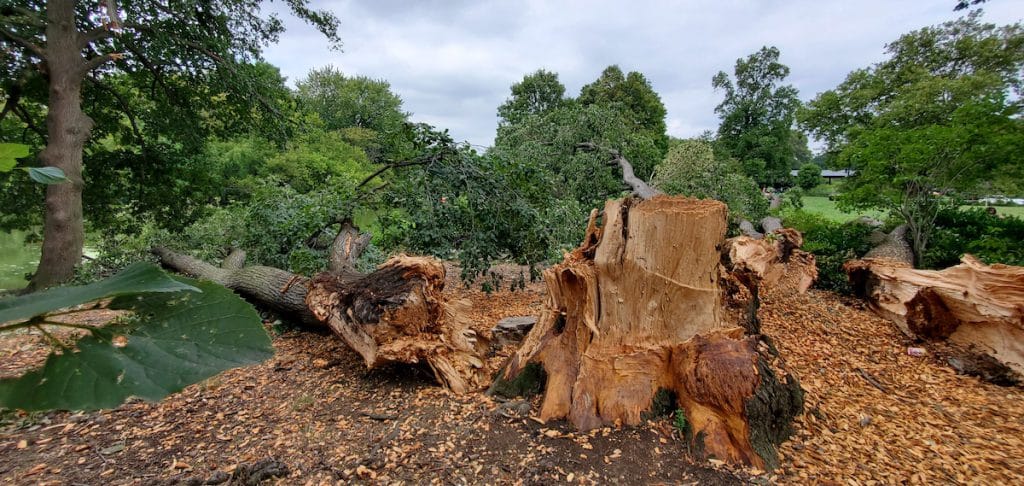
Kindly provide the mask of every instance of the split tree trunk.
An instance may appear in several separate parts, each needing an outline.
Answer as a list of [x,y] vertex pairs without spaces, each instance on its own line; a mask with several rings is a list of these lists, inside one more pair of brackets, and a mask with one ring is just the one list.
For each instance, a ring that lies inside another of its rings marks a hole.
[[432,258],[400,256],[391,259],[369,274],[358,273],[351,265],[368,242],[367,235],[361,235],[345,220],[332,249],[330,270],[310,279],[275,268],[262,266],[243,266],[244,256],[237,251],[228,256],[221,268],[163,248],[154,248],[154,252],[165,266],[180,272],[210,280],[237,291],[244,297],[315,326],[326,327],[360,355],[369,369],[390,363],[427,363],[439,383],[454,393],[461,394],[484,385],[486,378],[483,369],[487,340],[476,335],[464,317],[465,302],[445,302],[442,293],[446,274],[442,263]]
[[506,394],[520,392],[530,387],[529,380],[544,376],[544,396],[539,418],[546,420],[566,418],[582,430],[608,425],[637,425],[646,417],[678,407],[684,411],[696,449],[725,461],[771,468],[777,463],[776,446],[791,433],[790,422],[802,409],[802,392],[796,378],[786,373],[772,346],[760,335],[744,336],[743,328],[735,327],[744,317],[725,308],[720,249],[725,246],[726,205],[715,201],[658,196],[648,200],[627,199],[607,202],[599,228],[593,211],[583,243],[560,264],[543,272],[549,295],[538,322],[500,374],[491,391]]
[[908,262],[882,258],[868,258],[848,262],[843,266],[858,296],[864,298],[875,312],[892,321],[910,338],[950,344],[951,364],[962,370],[998,384],[1021,383],[1024,376],[1024,267],[997,264],[989,266],[966,254],[960,264],[940,271],[912,269]]

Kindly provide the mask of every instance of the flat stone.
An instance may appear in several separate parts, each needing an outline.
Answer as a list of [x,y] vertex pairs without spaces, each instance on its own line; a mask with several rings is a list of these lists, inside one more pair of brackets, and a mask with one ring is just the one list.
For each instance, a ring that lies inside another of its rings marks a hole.
[[519,316],[515,317],[511,317],[500,320],[492,330],[492,334],[494,338],[494,344],[498,346],[515,343],[521,340],[532,328],[536,323],[538,317],[532,316]]
[[516,317],[511,317],[505,318],[499,321],[496,327],[497,329],[508,330],[522,330],[527,331],[533,327],[537,320],[537,316],[520,316]]

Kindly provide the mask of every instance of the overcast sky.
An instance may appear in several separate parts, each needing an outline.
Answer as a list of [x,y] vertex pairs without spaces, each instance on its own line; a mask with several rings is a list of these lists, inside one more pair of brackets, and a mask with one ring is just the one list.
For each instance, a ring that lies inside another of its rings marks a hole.
[[[722,97],[711,88],[711,77],[721,69],[731,74],[736,60],[770,44],[781,49],[781,61],[792,69],[789,82],[798,88],[804,101],[839,84],[849,71],[883,60],[883,45],[912,30],[957,18],[965,13],[952,11],[956,0],[804,0],[608,1],[367,0],[361,1],[314,1],[314,5],[334,12],[340,18],[343,52],[331,51],[321,34],[289,16],[283,16],[288,28],[278,43],[265,49],[266,60],[280,67],[291,85],[315,68],[333,64],[347,74],[386,79],[414,120],[449,129],[454,138],[482,146],[492,145],[497,122],[496,109],[509,95],[511,85],[539,68],[557,72],[572,97],[610,64],[617,64],[625,71],[641,71],[661,96],[668,113],[666,122],[670,136],[688,137],[717,128],[718,120],[713,110]],[[1024,15],[1024,0],[988,0],[984,20],[999,24],[1018,22]]]

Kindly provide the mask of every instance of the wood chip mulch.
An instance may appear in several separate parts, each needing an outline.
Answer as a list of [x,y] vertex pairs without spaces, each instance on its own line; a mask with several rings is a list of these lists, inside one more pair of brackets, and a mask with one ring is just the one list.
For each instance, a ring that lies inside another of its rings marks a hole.
[[[274,338],[275,357],[260,365],[231,370],[157,403],[133,402],[111,411],[88,413],[9,414],[0,418],[0,484],[253,484],[262,479],[268,484],[665,484],[814,483],[832,484],[947,483],[1020,484],[1024,478],[1024,389],[1002,388],[955,374],[934,352],[918,358],[907,354],[909,343],[894,327],[852,301],[814,290],[806,295],[766,293],[761,313],[765,329],[807,391],[807,412],[797,420],[797,434],[782,447],[782,467],[776,471],[731,470],[719,464],[693,462],[668,418],[639,427],[576,432],[563,422],[543,424],[533,419],[538,402],[496,400],[481,394],[453,397],[434,385],[429,370],[402,365],[367,371],[358,356],[333,337],[294,330]],[[448,286],[451,297],[470,300],[477,330],[487,330],[503,317],[537,314],[543,298],[543,285],[536,283],[519,292],[500,291],[487,294],[458,285],[453,278]],[[0,375],[9,375],[40,359],[46,346],[38,335],[0,336]],[[494,370],[513,349],[498,349],[488,363]]]
[[[934,348],[908,340],[888,321],[877,317],[856,300],[840,298],[830,292],[811,290],[807,295],[769,295],[762,308],[763,332],[773,337],[788,366],[797,373],[806,392],[806,413],[798,419],[796,436],[782,446],[783,478],[791,482],[833,484],[1024,484],[1024,389],[995,386],[973,377],[957,375]],[[926,354],[917,358],[907,353],[907,347],[925,347]]]

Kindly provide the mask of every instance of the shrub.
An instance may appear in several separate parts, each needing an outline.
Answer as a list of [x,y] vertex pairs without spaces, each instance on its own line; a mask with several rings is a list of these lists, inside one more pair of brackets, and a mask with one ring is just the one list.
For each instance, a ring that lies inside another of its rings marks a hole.
[[805,189],[805,196],[826,197],[832,196],[839,192],[841,185],[841,183],[830,184],[826,182],[823,182],[810,189]]
[[805,195],[804,191],[798,187],[794,187],[787,191],[783,203],[784,205],[799,210],[803,208],[803,198]]
[[768,214],[768,204],[753,179],[744,175],[742,170],[733,160],[717,160],[709,143],[698,140],[684,140],[673,147],[662,162],[656,167],[652,183],[659,189],[670,194],[678,194],[701,198],[715,199],[726,203],[733,219],[745,219],[756,222]]
[[869,240],[872,228],[855,220],[847,223],[840,223],[799,210],[786,214],[784,224],[802,232],[804,237],[803,249],[815,255],[819,272],[819,278],[815,285],[818,288],[829,290],[842,294],[850,294],[852,290],[842,266],[845,261],[862,257],[872,247]]
[[923,255],[922,266],[926,268],[940,269],[957,264],[964,253],[971,254],[988,264],[999,263],[1024,266],[1024,220],[1016,217],[1006,217],[989,214],[984,208],[972,208],[967,210],[949,209],[940,212],[935,222],[936,226],[927,249]]
[[821,175],[822,171],[819,165],[812,163],[808,163],[801,166],[798,173],[796,182],[799,187],[805,190],[810,190],[818,186],[821,181]]

